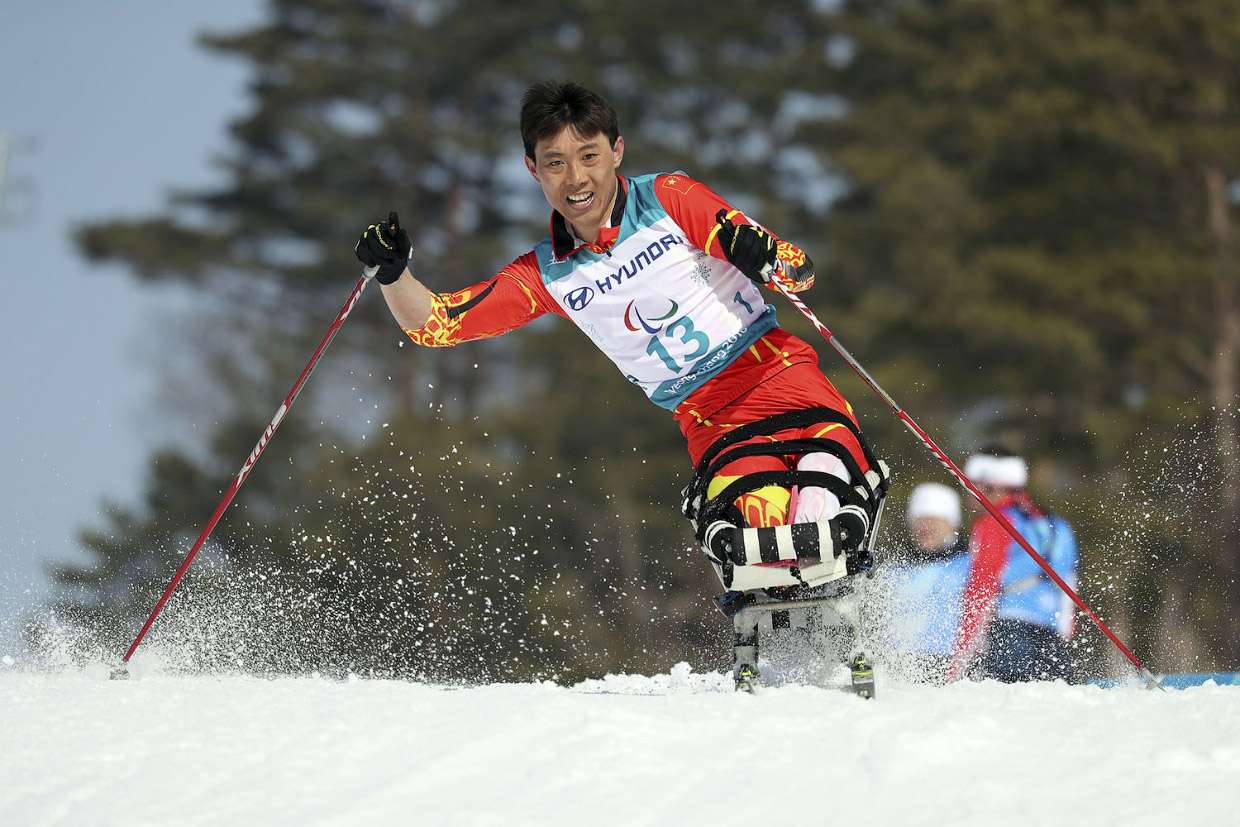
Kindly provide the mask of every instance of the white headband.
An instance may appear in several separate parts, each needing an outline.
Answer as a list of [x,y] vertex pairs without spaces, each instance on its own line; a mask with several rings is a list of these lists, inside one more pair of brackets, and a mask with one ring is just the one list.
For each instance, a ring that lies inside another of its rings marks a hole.
[[954,489],[939,483],[928,482],[919,485],[913,490],[908,501],[906,517],[911,520],[921,517],[937,517],[945,520],[951,525],[953,530],[959,528],[961,517],[960,497]]
[[1011,489],[1023,489],[1027,485],[1028,475],[1026,463],[1021,457],[1013,456],[1000,457],[987,454],[977,454],[970,457],[964,469],[964,474],[976,485],[985,485]]
[[912,521],[919,517],[937,517],[950,523],[953,530],[960,527],[960,494],[939,482],[922,482],[909,496],[909,509],[905,516]]

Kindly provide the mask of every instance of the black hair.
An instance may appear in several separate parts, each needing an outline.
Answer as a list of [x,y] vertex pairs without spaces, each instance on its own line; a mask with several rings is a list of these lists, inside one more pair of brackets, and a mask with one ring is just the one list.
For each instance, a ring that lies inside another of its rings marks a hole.
[[538,142],[558,135],[566,126],[571,126],[584,137],[591,137],[600,133],[605,134],[613,148],[620,134],[616,110],[604,97],[573,81],[543,81],[528,88],[521,98],[520,128],[525,154],[531,159],[535,159],[535,149]]
[[1002,458],[1015,458],[1021,456],[1007,446],[997,443],[991,443],[976,452],[980,454]]

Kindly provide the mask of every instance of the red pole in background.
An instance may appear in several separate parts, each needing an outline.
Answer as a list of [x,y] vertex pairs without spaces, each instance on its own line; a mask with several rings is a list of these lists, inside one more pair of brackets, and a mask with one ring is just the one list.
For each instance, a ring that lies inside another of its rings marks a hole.
[[834,335],[815,315],[796,294],[781,282],[773,279],[773,283],[802,315],[809,320],[835,350],[876,394],[881,397],[892,411],[934,455],[938,460],[1004,529],[1039,566],[1069,597],[1111,641],[1133,665],[1150,688],[1157,686],[1161,689],[1160,681],[1117,637],[1050,566],[1046,561],[1015,528],[1002,512],[986,498],[955,464],[870,375],[858,361],[839,343]]
[[251,471],[313,371],[318,361],[329,345],[358,301],[370,277],[364,275],[358,282],[330,328],[251,452],[200,535],[187,555],[126,653],[121,663],[112,673],[111,678],[127,677],[126,665],[197,554],[202,547]]

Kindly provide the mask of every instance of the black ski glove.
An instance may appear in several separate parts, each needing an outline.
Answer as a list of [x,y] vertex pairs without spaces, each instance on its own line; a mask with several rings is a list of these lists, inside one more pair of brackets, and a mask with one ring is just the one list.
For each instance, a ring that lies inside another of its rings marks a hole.
[[373,277],[381,284],[391,284],[397,281],[407,267],[411,254],[411,243],[407,231],[399,225],[397,213],[391,212],[387,223],[372,224],[363,233],[355,246],[355,255],[367,268],[363,271],[367,277]]
[[777,239],[759,226],[743,224],[739,226],[727,219],[727,210],[721,209],[716,217],[720,227],[718,238],[726,259],[750,279],[760,285],[769,283],[776,268],[777,256]]

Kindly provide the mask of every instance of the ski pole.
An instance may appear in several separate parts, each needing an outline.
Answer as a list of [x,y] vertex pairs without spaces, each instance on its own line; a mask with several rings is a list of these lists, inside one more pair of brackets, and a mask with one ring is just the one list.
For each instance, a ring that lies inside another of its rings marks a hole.
[[857,374],[888,406],[916,437],[1005,530],[1040,567],[1113,643],[1134,666],[1150,688],[1161,687],[1160,681],[1118,638],[1096,615],[1016,529],[1001,511],[982,494],[972,482],[874,379],[795,293],[779,280],[771,281],[789,301],[820,333],[833,348]]
[[126,653],[121,663],[111,674],[112,679],[122,679],[128,676],[127,664],[175,588],[244,482],[302,389],[317,363],[357,303],[370,277],[369,273],[360,279],[315,352],[245,461],[195,543],[187,555]]

